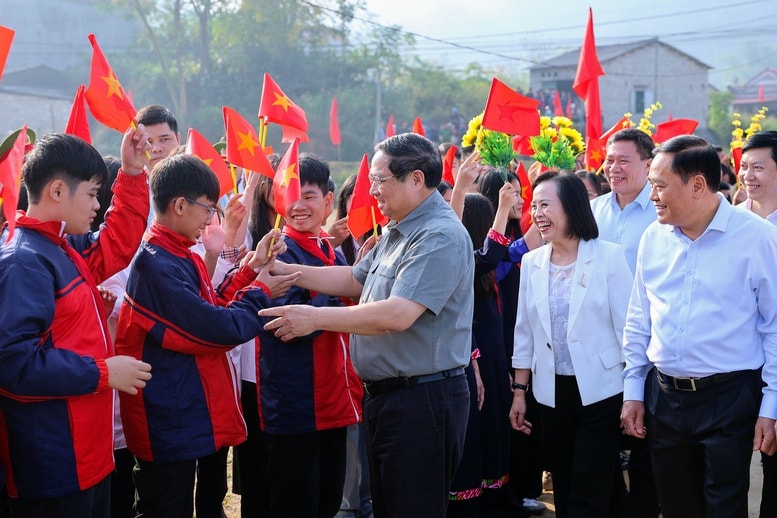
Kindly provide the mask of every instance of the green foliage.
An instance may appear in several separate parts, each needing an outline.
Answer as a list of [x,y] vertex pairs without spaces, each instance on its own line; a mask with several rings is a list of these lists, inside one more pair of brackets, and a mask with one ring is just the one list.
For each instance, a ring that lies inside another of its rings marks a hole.
[[715,91],[710,93],[709,100],[709,107],[707,124],[709,130],[715,134],[722,147],[726,147],[726,145],[731,139],[731,131],[733,128],[731,124],[732,116],[730,109],[731,102],[733,98],[733,94],[729,91]]
[[[389,114],[394,114],[398,131],[408,131],[414,118],[420,115],[431,138],[449,121],[454,106],[465,120],[483,109],[493,73],[475,62],[457,73],[419,60],[407,60],[404,53],[414,45],[414,39],[396,27],[374,27],[366,33],[353,23],[354,17],[365,14],[361,0],[320,0],[314,4],[296,0],[100,0],[105,8],[133,12],[140,28],[138,42],[128,49],[108,56],[125,88],[132,91],[136,107],[158,102],[173,109],[184,137],[188,127],[194,127],[215,143],[224,134],[220,106],[227,105],[239,111],[248,120],[254,122],[260,100],[263,72],[268,72],[294,102],[303,107],[308,118],[310,143],[303,145],[303,151],[312,151],[334,160],[356,162],[372,151],[376,137],[384,128]],[[329,108],[334,95],[338,98],[342,144],[339,150],[329,142]],[[117,150],[120,135],[94,128],[96,146],[108,150]],[[282,152],[280,128],[270,125],[267,143]],[[376,107],[380,83],[380,110]]]

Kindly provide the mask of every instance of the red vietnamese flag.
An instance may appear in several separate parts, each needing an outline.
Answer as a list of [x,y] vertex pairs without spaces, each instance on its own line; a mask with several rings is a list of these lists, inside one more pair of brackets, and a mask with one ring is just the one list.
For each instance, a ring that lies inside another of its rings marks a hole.
[[694,132],[699,123],[695,120],[679,118],[657,124],[653,137],[653,139],[656,144],[660,144],[675,136],[682,135],[690,135]]
[[554,112],[554,116],[564,116],[564,110],[562,106],[560,94],[558,90],[554,90],[553,102]]
[[412,132],[418,134],[422,136],[425,136],[425,132],[422,121],[420,116],[419,116],[414,119],[413,123]]
[[373,230],[373,213],[376,225],[385,225],[388,220],[380,211],[377,205],[377,201],[370,193],[370,181],[368,176],[370,168],[369,160],[366,153],[361,162],[354,188],[353,194],[351,200],[351,207],[348,214],[347,225],[352,236],[358,238],[362,236],[366,233]]
[[301,142],[309,142],[307,133],[308,124],[304,110],[289,99],[269,74],[265,73],[264,77],[258,117],[265,118],[269,122],[275,123],[281,126],[283,131],[282,142],[290,142],[295,138],[299,138]]
[[742,147],[731,148],[731,158],[734,171],[736,177],[738,181],[742,155],[743,154]]
[[572,99],[571,95],[569,95],[567,100],[565,113],[567,118],[572,119],[573,119]]
[[185,151],[186,154],[196,156],[208,165],[218,178],[220,189],[219,195],[222,196],[231,192],[235,192],[235,184],[231,173],[228,167],[219,153],[207,139],[193,128],[188,129]]
[[602,116],[599,90],[598,77],[604,74],[596,53],[593,25],[592,10],[589,7],[587,26],[580,53],[577,71],[573,84],[573,89],[584,102],[586,125],[585,131],[586,145],[586,165],[591,168],[591,158],[592,148],[588,145],[589,141],[600,138],[602,131]]
[[259,142],[256,132],[249,122],[235,110],[229,107],[223,106],[222,110],[226,137],[226,157],[229,162],[245,169],[259,173],[272,179],[275,174],[267,157]]
[[65,130],[66,134],[74,135],[91,144],[91,136],[84,96],[85,85],[81,84],[78,88],[74,98],[69,117]]
[[526,170],[522,161],[518,161],[516,173],[517,176],[521,185],[521,197],[523,200],[523,204],[521,212],[521,216],[520,225],[523,233],[527,232],[531,225],[531,204],[533,197],[533,190]]
[[90,34],[88,38],[93,48],[91,67],[90,81],[85,93],[86,101],[93,116],[100,122],[106,126],[122,133],[126,131],[136,114],[136,111],[126,92],[118,80],[113,70],[105,57],[96,40],[94,34]]
[[[765,95],[764,86],[762,83],[760,86],[759,84],[758,95],[758,101],[760,102],[764,102],[765,100]],[[2,70],[0,67],[0,75]]]
[[513,139],[513,150],[520,155],[525,156],[531,156],[535,153],[530,143],[530,137],[526,136],[514,136]]
[[9,242],[14,233],[16,222],[16,211],[19,199],[20,183],[27,133],[27,126],[25,125],[21,130],[10,150],[4,156],[0,157],[0,195],[2,200],[3,210],[3,214],[7,222],[9,229],[8,236],[6,242]]
[[329,113],[330,121],[329,131],[330,139],[333,145],[338,146],[341,144],[341,137],[339,124],[338,107],[338,102],[336,96],[333,98]]
[[4,69],[15,33],[15,31],[9,28],[0,25],[0,79],[2,79]]
[[442,180],[448,182],[452,187],[455,183],[455,176],[453,170],[453,166],[456,152],[458,148],[454,145],[451,145],[446,151],[443,162]]
[[497,79],[493,78],[482,121],[482,126],[488,129],[505,133],[510,135],[535,136],[540,133],[540,118],[538,110],[539,101],[524,96],[516,92],[508,86]]
[[385,137],[388,138],[396,135],[394,115],[392,113],[389,117],[386,127],[385,132]]
[[288,208],[293,204],[301,197],[301,188],[299,172],[299,139],[295,138],[282,158],[278,165],[276,173],[273,182],[275,212],[286,219]]

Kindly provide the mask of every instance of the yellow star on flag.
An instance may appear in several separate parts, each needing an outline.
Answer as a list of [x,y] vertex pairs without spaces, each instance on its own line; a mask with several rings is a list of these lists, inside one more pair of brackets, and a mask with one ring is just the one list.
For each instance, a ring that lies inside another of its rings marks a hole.
[[254,156],[254,149],[259,146],[259,143],[255,140],[250,132],[242,133],[238,131],[238,135],[240,139],[240,143],[236,151],[246,149],[250,152],[251,156]]
[[214,159],[210,158],[208,159],[202,159],[204,163],[210,167],[211,164],[213,160]]
[[120,99],[124,99],[121,93],[121,85],[115,75],[111,69],[109,76],[100,76],[106,83],[108,87],[108,96],[115,95]]
[[529,199],[528,198],[529,185],[526,186],[522,186],[521,189],[521,198],[525,200]]
[[299,176],[296,170],[296,164],[292,164],[284,170],[283,175],[282,185],[288,186],[291,180],[295,178],[299,180]]
[[281,106],[287,113],[291,102],[289,98],[283,94],[276,92],[272,92],[277,99],[271,104],[274,106]]
[[601,151],[597,149],[593,150],[591,150],[591,154],[590,156],[592,161],[597,163],[602,161],[603,157]]

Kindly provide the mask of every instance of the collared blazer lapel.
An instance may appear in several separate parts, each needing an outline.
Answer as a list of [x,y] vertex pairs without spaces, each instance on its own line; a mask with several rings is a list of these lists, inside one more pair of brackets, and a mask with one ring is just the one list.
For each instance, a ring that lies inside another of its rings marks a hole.
[[593,272],[596,241],[594,240],[585,241],[581,240],[578,247],[578,254],[575,269],[575,276],[571,291],[569,305],[569,311],[567,331],[573,329],[576,319],[579,314],[585,299],[586,293],[590,286],[593,279]]
[[533,261],[534,270],[531,276],[531,284],[535,297],[533,303],[537,309],[541,323],[549,341],[551,337],[551,327],[549,307],[549,262],[552,249],[552,245],[548,244],[540,248]]

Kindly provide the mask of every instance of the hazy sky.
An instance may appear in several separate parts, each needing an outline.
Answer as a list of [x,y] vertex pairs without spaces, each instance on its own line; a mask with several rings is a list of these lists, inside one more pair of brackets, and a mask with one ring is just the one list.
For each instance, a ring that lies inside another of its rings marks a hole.
[[589,4],[593,9],[597,44],[620,43],[656,37],[690,54],[713,67],[709,79],[718,86],[724,86],[738,77],[741,83],[767,66],[777,67],[774,57],[770,63],[761,58],[748,61],[737,54],[749,40],[755,39],[766,45],[777,46],[777,0],[711,0],[703,2],[704,8],[694,8],[693,4],[671,0],[630,1],[593,0],[589,3],[573,0],[530,1],[514,0],[366,0],[371,19],[382,24],[398,24],[408,31],[485,51],[478,53],[417,36],[416,44],[419,55],[449,67],[462,67],[474,60],[491,67],[503,67],[513,71],[579,46],[582,40]]

